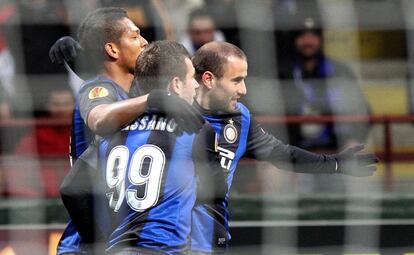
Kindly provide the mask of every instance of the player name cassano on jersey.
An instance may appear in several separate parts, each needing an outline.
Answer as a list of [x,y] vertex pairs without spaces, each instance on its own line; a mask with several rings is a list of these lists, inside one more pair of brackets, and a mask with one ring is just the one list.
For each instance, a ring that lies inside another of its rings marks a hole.
[[177,127],[176,121],[175,120],[171,118],[167,118],[163,116],[159,116],[155,114],[146,115],[141,118],[139,118],[135,121],[129,125],[122,129],[122,131],[144,130],[153,130],[166,131],[172,133],[176,131]]

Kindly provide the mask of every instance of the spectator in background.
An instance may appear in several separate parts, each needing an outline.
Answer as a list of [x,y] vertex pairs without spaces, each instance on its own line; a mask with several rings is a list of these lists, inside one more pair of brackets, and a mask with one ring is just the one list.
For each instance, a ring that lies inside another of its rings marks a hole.
[[195,9],[189,14],[187,33],[180,41],[189,52],[192,55],[196,51],[202,46],[207,43],[213,41],[225,41],[224,34],[220,31],[216,29],[215,23],[213,18],[208,12],[203,9]]
[[223,33],[225,37],[227,42],[237,45],[240,45],[240,40],[239,21],[237,12],[239,11],[237,6],[236,0],[204,0],[204,9],[210,13],[213,18],[215,22],[216,28],[220,29]]
[[189,15],[193,9],[202,7],[204,3],[204,0],[162,0],[164,7],[168,10],[168,14],[170,18],[172,26],[172,31],[174,36],[174,40],[179,39],[184,37],[187,31],[187,26]]
[[[60,156],[68,154],[70,131],[70,127],[64,126],[40,126],[22,138],[16,148],[16,153],[22,155],[32,155],[49,156],[51,155]],[[74,106],[74,100],[72,92],[68,89],[58,89],[50,92],[47,105],[48,117],[52,120],[70,120]]]
[[[365,115],[370,112],[365,98],[357,83],[357,78],[350,68],[343,63],[329,58],[323,53],[322,31],[317,28],[314,20],[309,18],[304,23],[303,29],[297,32],[294,38],[295,56],[284,63],[279,68],[283,95],[286,100],[285,107],[287,115]],[[296,124],[288,125],[289,143],[310,150],[329,150],[335,152],[345,147],[363,142],[367,134],[367,128],[366,123],[338,123],[316,124]],[[322,191],[344,183],[332,181],[334,177],[328,176],[329,180],[314,176],[314,190]]]
[[[55,197],[59,195],[59,185],[65,173],[69,168],[69,163],[66,157],[69,152],[70,125],[56,126],[47,126],[38,126],[33,130],[23,137],[17,145],[15,151],[16,155],[25,156],[29,159],[38,156],[40,160],[39,171],[37,174],[35,168],[37,164],[33,164],[29,169],[34,171],[27,172],[28,169],[15,169],[14,173],[9,172],[8,176],[10,180],[14,180],[9,188],[11,194],[16,195],[43,196],[43,195]],[[67,89],[55,89],[50,92],[47,107],[50,120],[70,120],[74,106],[74,99],[71,90]],[[23,172],[22,178],[27,180],[21,180],[14,178]],[[39,186],[36,182],[44,184]],[[23,182],[28,183],[18,185]],[[63,158],[65,160],[58,160]]]
[[[288,115],[339,115],[343,114],[362,115],[370,113],[369,108],[364,96],[357,83],[357,78],[351,69],[343,63],[325,56],[322,46],[322,32],[314,26],[317,26],[312,19],[307,19],[304,24],[304,28],[298,32],[294,39],[296,54],[292,59],[280,66],[280,77],[283,83],[284,98],[289,99],[285,104]],[[289,130],[290,142],[307,149],[335,149],[364,141],[366,133],[365,125],[352,125],[336,123],[323,125],[306,124],[300,125],[290,125]]]

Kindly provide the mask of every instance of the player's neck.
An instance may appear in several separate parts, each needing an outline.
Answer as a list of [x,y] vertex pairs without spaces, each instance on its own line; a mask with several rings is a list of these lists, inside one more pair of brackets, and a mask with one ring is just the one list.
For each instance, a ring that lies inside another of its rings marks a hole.
[[112,80],[120,86],[127,92],[129,92],[134,76],[128,72],[126,72],[122,70],[117,66],[106,66],[103,71],[102,74]]
[[202,108],[206,110],[210,110],[210,98],[208,94],[208,91],[206,91],[201,88],[200,87],[200,91],[201,92],[197,93],[196,100],[197,102],[201,107]]

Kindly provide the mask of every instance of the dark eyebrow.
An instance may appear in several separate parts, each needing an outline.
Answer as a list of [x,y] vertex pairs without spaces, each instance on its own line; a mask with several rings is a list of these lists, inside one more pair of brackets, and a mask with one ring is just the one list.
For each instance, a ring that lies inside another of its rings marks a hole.
[[140,32],[140,29],[138,27],[135,31],[134,29],[133,32],[137,33],[139,36]]
[[246,78],[242,76],[237,76],[239,77],[232,78],[231,81],[238,82],[242,81],[242,80]]

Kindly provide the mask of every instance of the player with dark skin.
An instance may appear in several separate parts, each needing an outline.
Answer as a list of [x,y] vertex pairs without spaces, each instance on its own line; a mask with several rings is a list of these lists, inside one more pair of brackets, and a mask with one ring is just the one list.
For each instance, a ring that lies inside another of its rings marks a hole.
[[[138,27],[130,19],[126,19],[121,22],[126,26],[126,30],[118,46],[113,43],[109,43],[104,47],[108,55],[108,59],[103,64],[102,74],[110,78],[121,86],[128,93],[133,85],[135,62],[140,52],[149,44],[142,36]],[[119,130],[123,126],[131,122],[137,116],[143,112],[149,107],[155,107],[154,105],[148,105],[148,95],[143,95],[122,101],[109,104],[103,104],[98,106],[89,113],[87,123],[92,132],[99,135],[107,135]],[[186,131],[192,132],[198,129],[202,122],[197,113],[191,108],[185,107],[187,104],[175,97],[168,98],[160,95],[156,95],[166,101],[164,106],[161,101],[155,106],[161,111],[174,116],[180,126]],[[63,37],[56,42],[51,48],[49,54],[50,59],[54,63],[62,64],[63,61],[70,62],[77,57],[79,51],[82,51],[83,47],[71,37]]]
[[[139,55],[148,43],[142,36],[138,27],[127,17],[118,22],[125,28],[121,38],[119,38],[119,43],[107,43],[104,48],[108,58],[103,62],[101,74],[108,77],[122,87],[126,92],[130,91],[134,77],[134,73],[136,60]],[[92,132],[101,136],[110,134],[118,130],[125,125],[129,123],[141,112],[147,110],[148,94],[142,96],[133,98],[109,104],[102,104],[95,107],[88,113],[87,123]],[[175,113],[178,124],[186,124],[179,127],[188,127],[193,121],[200,125],[202,124],[202,119],[198,117],[196,112],[193,112],[191,108],[187,107],[184,102],[180,106],[181,108]],[[164,96],[159,100],[165,100]],[[160,105],[163,102],[155,102]],[[196,129],[199,127],[196,124]]]
[[[105,50],[108,56],[108,60],[103,62],[101,74],[108,77],[119,85],[127,92],[129,92],[134,76],[135,61],[141,52],[149,43],[141,36],[139,28],[129,19],[125,18],[119,21],[119,26],[124,27],[124,32],[118,44],[110,42],[105,44]],[[120,129],[124,124],[130,122],[137,114],[136,110],[142,105],[143,101],[147,99],[147,96],[144,96],[110,104],[102,104],[95,107],[89,112],[87,122],[89,128],[95,133],[101,135],[105,135]]]

